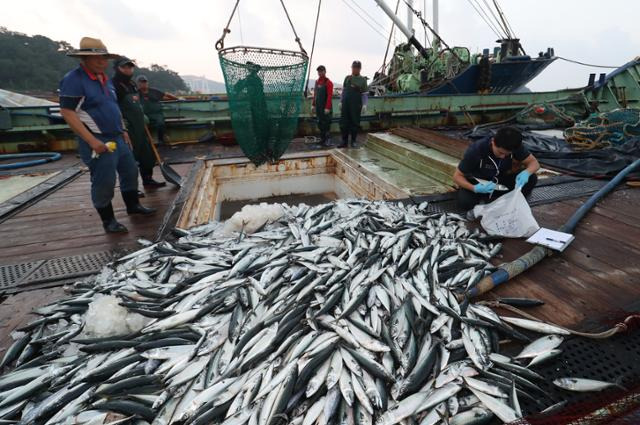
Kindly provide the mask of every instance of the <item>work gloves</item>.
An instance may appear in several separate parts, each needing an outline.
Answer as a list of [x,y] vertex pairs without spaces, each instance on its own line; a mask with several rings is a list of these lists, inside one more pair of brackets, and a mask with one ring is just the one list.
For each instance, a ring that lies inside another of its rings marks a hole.
[[485,183],[479,183],[475,185],[474,185],[473,189],[475,193],[482,194],[488,194],[492,193],[495,189],[497,185],[493,182],[487,182]]
[[528,181],[531,175],[527,170],[522,170],[516,177],[516,187],[518,188],[522,188]]

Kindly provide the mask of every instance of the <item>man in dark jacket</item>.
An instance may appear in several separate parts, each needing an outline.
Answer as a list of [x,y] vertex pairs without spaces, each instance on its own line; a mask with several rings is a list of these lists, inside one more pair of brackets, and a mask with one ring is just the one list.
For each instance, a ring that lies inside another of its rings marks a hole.
[[347,147],[349,140],[349,136],[351,136],[351,142],[352,146],[356,146],[356,141],[357,135],[360,129],[360,121],[362,112],[366,111],[368,99],[366,78],[360,75],[361,65],[361,61],[354,61],[352,64],[352,73],[345,78],[343,85],[341,100],[341,114],[340,125],[342,136],[342,143],[337,147]]
[[133,147],[133,152],[138,164],[144,187],[158,187],[163,186],[167,183],[153,180],[152,175],[156,160],[152,150],[146,130],[145,116],[141,100],[141,95],[135,83],[132,79],[135,65],[131,59],[123,56],[116,60],[114,63],[115,74],[113,80],[119,104]]
[[[517,187],[522,188],[522,192],[526,197],[531,193],[537,181],[536,172],[541,168],[537,160],[522,143],[522,134],[514,127],[503,127],[497,131],[495,137],[480,140],[469,146],[453,175],[454,182],[459,186],[458,197],[458,204],[461,209],[469,210],[482,201],[489,201],[507,192],[505,191],[496,191],[497,184],[503,185],[512,190]],[[480,182],[476,179],[486,180],[486,182]]]
[[66,74],[60,83],[60,101],[61,115],[78,138],[78,148],[82,161],[88,166],[91,176],[91,196],[92,202],[102,220],[103,226],[107,233],[117,233],[128,232],[127,228],[116,220],[111,202],[113,197],[117,174],[119,178],[120,189],[128,214],[152,214],[156,209],[142,207],[139,202],[137,194],[137,167],[129,145],[128,139],[112,82],[105,74],[109,59],[117,55],[109,54],[101,40],[85,37],[80,41],[80,48],[69,53],[69,56],[80,58],[82,62],[78,67]]
[[156,134],[159,143],[165,143],[165,118],[163,113],[161,101],[166,100],[179,100],[179,98],[170,94],[149,86],[148,78],[144,75],[139,75],[136,79],[137,86],[140,92],[144,112],[149,121],[149,127],[151,132]]
[[321,65],[317,67],[318,77],[315,83],[312,110],[316,114],[318,128],[320,132],[321,146],[330,147],[330,130],[332,115],[332,106],[333,84],[331,80],[326,77],[326,70],[325,66]]

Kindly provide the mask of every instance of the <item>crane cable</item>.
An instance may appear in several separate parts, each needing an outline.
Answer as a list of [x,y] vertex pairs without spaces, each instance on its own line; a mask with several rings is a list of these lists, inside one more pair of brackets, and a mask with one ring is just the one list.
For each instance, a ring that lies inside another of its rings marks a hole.
[[358,3],[356,0],[351,0],[354,6],[355,6],[367,16],[371,22],[375,23],[380,29],[384,31],[386,28],[384,25],[379,22],[372,16],[360,5]]
[[489,12],[498,26],[504,33],[507,39],[508,38],[512,38],[508,27],[505,23],[496,13],[490,5],[487,0],[483,0],[483,2]]
[[284,0],[280,0],[280,2],[282,6],[288,21],[289,22],[293,32],[295,36],[295,41],[297,42],[302,53],[307,54],[306,50],[303,47],[300,39],[295,29],[293,22],[292,22],[287,9],[284,3]]
[[244,45],[243,33],[241,19],[241,14],[239,9],[237,14],[238,18],[238,21],[240,33],[240,39],[242,44]]
[[563,57],[556,56],[556,58],[564,61],[584,66],[597,68],[616,69],[620,67],[621,66],[613,66],[603,65],[591,64],[582,62],[575,60],[570,59]]
[[[344,4],[348,7],[366,24],[385,40],[388,39],[386,35],[380,31],[380,29],[372,25],[370,21],[366,18],[346,0],[342,0]],[[381,27],[383,26],[380,24],[375,20],[372,21]],[[394,36],[394,40],[397,42],[396,38]]]
[[[238,7],[240,0],[236,0],[236,2],[232,10],[231,14],[223,31],[222,36],[218,40],[215,45],[216,50],[220,50],[224,49],[224,40],[227,34],[229,34],[231,31],[229,27],[232,21],[234,15]],[[295,29],[293,22],[292,22],[287,9],[285,5],[283,0],[279,0],[284,10],[285,14],[295,36],[295,41],[297,42],[302,53],[307,54],[301,43],[300,39]],[[241,39],[242,37],[242,29],[241,31]],[[239,21],[240,23],[240,16]]]
[[[481,18],[488,26],[491,30],[498,38],[502,38],[504,37],[490,20],[485,17],[485,13],[482,9],[480,5],[476,6],[472,0],[467,0],[469,4],[473,7],[476,12]],[[480,9],[477,8],[480,7]]]
[[407,0],[404,0],[404,2],[414,15],[419,19],[423,26],[427,28],[433,34],[435,38],[443,44],[452,54],[457,59],[461,62],[463,62],[461,58],[458,55],[440,36],[424,19],[421,13],[417,11],[409,4]]
[[[393,21],[391,29],[389,35],[383,61],[382,70],[383,74],[386,66],[386,61],[388,54],[391,42],[395,28],[395,21]],[[399,8],[400,0],[397,0],[397,1],[394,14],[395,12],[396,16]]]
[[497,0],[493,0],[494,5],[499,15],[503,21],[503,22],[509,31],[509,35],[510,34],[512,38],[517,38],[515,32],[512,27],[508,19],[502,10]]
[[322,0],[318,0],[318,5],[315,24],[314,29],[312,45],[311,52],[309,58],[309,62],[307,76],[305,84],[305,92],[304,90],[305,98],[308,94],[308,87],[310,79],[310,75],[312,66],[312,60],[314,52],[317,32],[318,25],[321,7]]
[[216,42],[215,46],[216,50],[220,50],[224,48],[224,39],[228,33],[230,33],[229,25],[230,25],[237,8],[240,0],[236,0],[236,2],[230,16],[228,21],[224,29],[223,28],[223,33],[220,39]]

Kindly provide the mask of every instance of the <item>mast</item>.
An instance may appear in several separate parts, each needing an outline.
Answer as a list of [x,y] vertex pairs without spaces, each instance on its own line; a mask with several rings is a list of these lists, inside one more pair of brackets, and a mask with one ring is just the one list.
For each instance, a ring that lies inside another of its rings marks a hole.
[[439,34],[439,15],[438,4],[439,0],[433,0],[433,21],[434,31]]
[[421,44],[415,37],[413,32],[402,22],[389,7],[384,0],[374,0],[395,24],[398,28],[408,39],[409,43],[415,47],[420,53],[423,57],[428,58],[427,53],[425,49]]
[[412,33],[414,33],[413,24],[413,14],[412,10],[413,6],[413,0],[406,0],[407,12],[407,26],[408,30]]

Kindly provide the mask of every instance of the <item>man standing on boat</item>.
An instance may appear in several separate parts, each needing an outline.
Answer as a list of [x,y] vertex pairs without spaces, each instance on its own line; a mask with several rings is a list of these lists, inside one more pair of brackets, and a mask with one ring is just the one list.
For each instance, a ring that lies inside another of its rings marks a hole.
[[315,83],[312,110],[316,114],[318,128],[320,132],[321,146],[328,147],[331,145],[330,140],[330,130],[332,115],[332,106],[333,84],[331,80],[326,77],[326,69],[324,65],[317,66],[318,78]]
[[164,100],[179,100],[179,98],[170,94],[149,86],[148,78],[144,75],[139,75],[136,79],[137,86],[140,92],[144,112],[149,121],[149,127],[151,131],[157,135],[157,139],[159,143],[164,143],[165,119],[162,109],[162,105],[160,102]]
[[356,141],[357,135],[360,129],[360,124],[361,114],[366,111],[368,100],[366,78],[360,75],[361,67],[361,62],[356,60],[352,64],[352,74],[346,77],[343,84],[341,100],[341,114],[340,125],[342,137],[342,143],[337,147],[346,147],[349,142],[349,136],[351,136],[351,146],[357,146]]
[[156,181],[152,178],[153,170],[156,160],[152,150],[145,126],[146,126],[145,116],[141,100],[141,95],[135,83],[132,79],[135,66],[134,62],[129,58],[122,56],[114,62],[115,73],[113,80],[119,105],[132,143],[134,156],[137,160],[144,187],[158,187],[165,186],[166,182],[160,182]]
[[511,190],[517,187],[522,188],[522,192],[526,197],[530,194],[537,182],[536,172],[540,169],[539,161],[523,146],[521,132],[513,127],[503,127],[497,131],[495,137],[479,140],[468,147],[453,176],[454,182],[459,186],[458,197],[458,206],[465,210],[472,210],[475,205],[483,201],[489,201],[507,192],[505,191],[496,191],[497,185],[502,185]]
[[130,142],[125,128],[112,81],[104,74],[110,59],[118,56],[109,53],[102,41],[84,36],[80,43],[80,48],[69,53],[69,56],[80,58],[82,63],[76,68],[65,75],[60,84],[60,102],[61,114],[71,129],[78,137],[78,149],[82,160],[90,170],[91,178],[91,194],[92,202],[102,220],[103,226],[107,233],[116,233],[127,232],[127,228],[115,220],[112,202],[117,173],[119,178],[121,194],[126,205],[128,214],[152,214],[156,209],[141,207],[137,195],[138,184],[137,177],[137,166],[130,147]]

